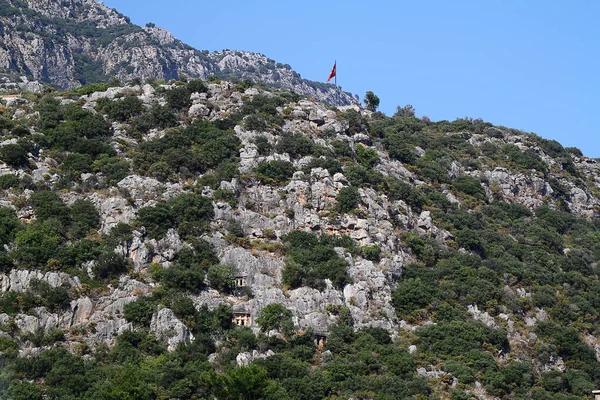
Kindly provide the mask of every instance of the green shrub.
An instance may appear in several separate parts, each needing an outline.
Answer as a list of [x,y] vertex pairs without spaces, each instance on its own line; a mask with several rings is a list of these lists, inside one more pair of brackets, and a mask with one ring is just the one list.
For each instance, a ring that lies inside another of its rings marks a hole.
[[175,263],[174,265],[163,270],[161,276],[161,283],[165,289],[170,289],[188,291],[196,294],[206,287],[204,281],[205,275],[204,271],[200,265],[186,265],[179,263]]
[[307,165],[302,169],[305,174],[309,174],[313,168],[322,168],[327,170],[332,176],[336,173],[340,173],[343,171],[341,163],[335,159],[330,157],[326,157],[324,158],[320,157],[311,159]]
[[255,137],[253,141],[253,143],[257,146],[258,154],[262,156],[266,156],[270,154],[271,152],[271,145],[267,138],[263,135],[258,135],[260,136]]
[[71,172],[75,174],[88,173],[92,172],[92,165],[93,161],[91,156],[86,154],[74,153],[70,154],[63,160],[62,167],[65,171]]
[[8,207],[0,207],[0,245],[10,244],[14,241],[17,233],[23,229],[23,226],[13,209]]
[[109,85],[105,83],[92,83],[72,90],[72,93],[79,96],[88,95],[89,95],[96,92],[104,92],[109,89]]
[[101,138],[108,137],[112,135],[112,125],[103,118],[102,116],[89,113],[86,113],[85,117],[80,120],[78,132],[80,137],[82,136],[88,139]]
[[126,304],[123,309],[123,315],[127,321],[131,322],[134,324],[147,327],[149,326],[154,312],[156,309],[156,305],[146,297],[139,297],[134,301]]
[[282,281],[294,288],[302,286],[308,286],[320,289],[325,287],[324,279],[330,279],[335,287],[341,288],[351,281],[347,272],[347,265],[345,260],[339,257],[334,248],[337,243],[333,243],[327,236],[318,237],[313,234],[300,231],[294,231],[282,237],[282,240],[290,245],[290,257],[287,261],[282,273]]
[[383,174],[376,170],[372,169],[366,168],[360,165],[352,165],[354,166],[349,166],[344,169],[344,174],[352,186],[359,187],[368,186],[373,187],[377,189],[382,188],[385,183],[385,178]]
[[506,332],[488,327],[482,323],[474,321],[450,321],[450,322],[437,325],[432,325],[418,329],[415,333],[419,337],[421,345],[422,351],[439,356],[457,356],[465,354],[472,350],[479,350],[483,349],[483,345],[489,346],[497,351],[501,349],[508,350],[508,341],[506,336]]
[[203,81],[199,79],[195,79],[197,80],[192,80],[187,83],[187,88],[190,93],[208,93],[209,89]]
[[233,266],[229,265],[214,265],[208,268],[207,277],[210,287],[219,291],[225,293],[231,292],[235,287],[235,278],[236,270]]
[[0,177],[0,189],[3,190],[7,190],[13,188],[19,187],[21,184],[21,182],[17,175],[11,174],[6,174],[1,176]]
[[110,118],[121,122],[125,122],[130,119],[138,116],[142,113],[144,109],[142,101],[137,96],[127,96],[119,100],[99,99],[96,106],[106,113]]
[[396,289],[392,294],[392,303],[399,315],[404,315],[425,307],[430,304],[437,294],[435,287],[423,282],[420,278],[408,278],[400,281]]
[[361,253],[364,258],[375,263],[379,262],[381,258],[381,249],[379,246],[375,245],[370,245],[372,246],[363,246],[361,249]]
[[57,193],[52,191],[40,191],[32,194],[29,200],[29,204],[33,207],[35,213],[38,220],[42,221],[50,219],[56,219],[67,226],[70,224],[71,219],[70,210]]
[[173,109],[179,111],[186,109],[190,107],[192,103],[191,98],[191,94],[187,87],[176,87],[171,89],[166,92],[167,104]]
[[287,309],[279,303],[274,303],[268,305],[262,309],[255,322],[260,326],[262,331],[281,330],[286,330],[293,329],[292,315],[291,311]]
[[487,198],[485,191],[482,186],[480,182],[476,179],[470,176],[460,176],[453,182],[453,186],[457,189],[455,190],[473,197],[479,200],[486,200]]
[[129,173],[129,162],[123,159],[118,158],[114,157],[104,157],[97,160],[93,162],[93,170],[96,172],[102,172],[113,185],[126,177]]
[[271,160],[273,161],[259,163],[255,169],[257,179],[264,184],[283,184],[292,178],[295,171],[294,167],[290,162],[277,160]]
[[74,202],[70,209],[70,214],[72,219],[72,223],[69,229],[70,236],[74,238],[81,238],[83,237],[92,230],[97,230],[100,226],[100,217],[98,212],[93,204],[90,200],[83,200],[79,199]]
[[68,306],[70,302],[69,294],[68,293],[69,287],[65,286],[52,287],[50,284],[44,281],[33,279],[30,284],[31,284],[32,292],[39,297],[41,304],[42,305],[52,312],[56,312]]
[[243,121],[245,129],[249,131],[253,131],[262,132],[267,129],[267,123],[265,119],[261,116],[257,114],[252,114],[245,117]]
[[26,265],[31,264],[38,266],[45,266],[48,260],[56,257],[62,242],[61,232],[65,228],[55,219],[50,219],[45,221],[38,221],[27,225],[26,229],[18,232],[15,238],[15,242],[16,248],[13,250],[12,255],[17,263]]
[[159,238],[164,236],[170,227],[174,227],[175,223],[171,208],[165,203],[159,203],[154,206],[141,208],[138,213],[137,223],[144,227],[147,235],[151,238]]
[[128,270],[129,263],[124,257],[112,251],[107,251],[102,253],[94,265],[92,269],[95,277],[104,280],[108,280],[118,278],[122,274],[126,273]]
[[348,213],[354,210],[358,205],[360,200],[360,196],[358,188],[352,186],[348,187],[345,187],[340,190],[337,196],[337,210],[342,213]]
[[359,164],[366,168],[372,168],[379,163],[379,157],[377,151],[369,147],[361,145],[357,145],[356,149],[357,155],[357,160]]
[[0,147],[0,160],[4,161],[8,165],[14,168],[19,168],[28,166],[28,151],[27,147],[17,143],[18,144],[8,144]]
[[403,163],[414,164],[418,156],[414,148],[407,144],[405,136],[397,134],[390,134],[385,136],[383,143],[391,158],[395,159]]
[[274,149],[279,153],[287,153],[293,158],[297,158],[306,156],[311,154],[313,150],[313,142],[308,138],[301,134],[285,133],[279,139]]

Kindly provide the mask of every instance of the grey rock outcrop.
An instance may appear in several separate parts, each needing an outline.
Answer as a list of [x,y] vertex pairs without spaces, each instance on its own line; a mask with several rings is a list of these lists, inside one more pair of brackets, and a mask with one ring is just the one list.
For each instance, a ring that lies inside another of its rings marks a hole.
[[188,343],[194,340],[194,336],[186,326],[174,315],[173,311],[167,308],[163,308],[153,315],[150,326],[150,330],[155,333],[157,337],[167,342],[169,351],[173,351],[181,343]]

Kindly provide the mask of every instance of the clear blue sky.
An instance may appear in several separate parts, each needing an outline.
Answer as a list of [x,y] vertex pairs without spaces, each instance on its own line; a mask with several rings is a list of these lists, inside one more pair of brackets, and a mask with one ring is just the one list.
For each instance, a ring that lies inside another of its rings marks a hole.
[[262,53],[278,62],[289,64],[306,79],[325,81],[336,58],[338,63],[338,85],[362,98],[367,90],[371,90],[381,98],[380,110],[390,116],[399,105],[413,104],[419,117],[425,115],[435,120],[465,117],[481,118],[492,123],[536,133],[543,137],[557,140],[565,146],[576,146],[590,157],[600,157],[600,120],[597,115],[600,107],[600,22],[600,2],[592,0],[559,1],[555,0],[475,0],[373,1],[324,1],[306,0],[298,2],[255,0],[205,1],[173,0],[104,0],[105,4],[118,10],[140,25],[151,22],[172,32],[177,38],[201,50],[237,49]]

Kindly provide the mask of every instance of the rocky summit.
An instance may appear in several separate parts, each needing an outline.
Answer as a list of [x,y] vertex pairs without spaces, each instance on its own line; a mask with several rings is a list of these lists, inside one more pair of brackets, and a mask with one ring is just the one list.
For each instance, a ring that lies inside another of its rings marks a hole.
[[[412,106],[399,107],[392,117],[376,111],[376,103],[343,105],[316,95],[310,82],[296,81],[307,89],[294,91],[294,72],[286,67],[267,68],[273,80],[232,79],[267,59],[244,51],[205,54],[189,48],[155,27],[137,28],[121,15],[93,1],[10,1],[0,1],[4,44],[0,49],[8,80],[16,72],[30,74],[0,94],[0,399],[591,399],[592,390],[600,387],[600,224],[600,164],[579,150],[536,135],[470,118],[444,122],[417,117]],[[107,80],[81,85],[80,74],[92,71]],[[173,75],[159,75],[153,62],[174,66]],[[77,33],[83,21],[96,23],[87,33]],[[146,53],[148,63],[130,61]],[[35,23],[39,30],[17,28]],[[127,59],[122,68],[109,63]],[[40,66],[49,60],[56,69]],[[51,81],[62,89],[42,85]]]
[[142,27],[132,24],[127,17],[93,0],[0,0],[0,88],[22,90],[41,90],[43,84],[51,83],[60,89],[71,89],[86,84],[107,81],[110,77],[126,82],[136,79],[143,81],[153,79],[168,81],[182,76],[205,79],[211,76],[229,79],[250,80],[274,87],[295,91],[335,106],[359,104],[358,99],[333,85],[305,80],[287,64],[278,63],[264,55],[243,51],[226,50],[218,52],[199,51],[174,38],[171,33],[152,24]]

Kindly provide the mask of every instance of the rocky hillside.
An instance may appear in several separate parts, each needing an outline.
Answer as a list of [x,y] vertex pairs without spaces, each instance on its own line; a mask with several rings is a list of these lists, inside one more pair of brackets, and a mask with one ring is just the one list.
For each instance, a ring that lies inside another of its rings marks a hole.
[[[0,235],[4,250],[0,255],[0,349],[2,353],[0,398],[20,399],[173,398],[384,399],[415,398],[490,399],[497,398],[582,399],[600,384],[600,286],[597,263],[600,253],[600,230],[596,219],[600,202],[600,165],[577,150],[533,135],[477,120],[436,121],[416,118],[411,106],[403,107],[391,118],[356,107],[333,108],[295,93],[215,79],[139,86],[90,85],[67,92],[5,97],[1,108]],[[124,25],[119,16],[106,10],[106,27]],[[236,58],[221,54],[220,66],[234,68]],[[47,14],[51,8],[34,3]]]
[[71,89],[85,84],[101,82],[113,77],[125,82],[137,79],[177,80],[181,76],[205,79],[212,75],[224,78],[263,82],[269,86],[291,90],[336,106],[359,104],[358,99],[332,85],[305,80],[288,65],[284,65],[262,55],[243,51],[227,51],[212,53],[197,50],[174,38],[170,33],[151,24],[143,28],[132,24],[127,17],[93,0],[70,0],[66,1],[42,0],[0,0],[0,72],[5,72],[3,88],[33,90],[32,82],[51,83],[62,89]]

